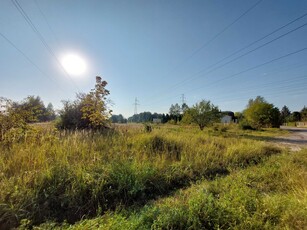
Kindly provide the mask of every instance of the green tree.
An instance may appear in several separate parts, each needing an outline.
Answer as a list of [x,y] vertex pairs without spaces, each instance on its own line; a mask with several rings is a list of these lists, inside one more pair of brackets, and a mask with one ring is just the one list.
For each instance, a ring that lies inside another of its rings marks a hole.
[[107,82],[106,81],[102,81],[101,77],[97,76],[96,77],[96,83],[95,88],[90,91],[89,93],[84,95],[81,99],[81,105],[82,119],[88,120],[89,122],[90,127],[96,129],[105,127],[107,124],[112,111],[108,109],[107,104],[107,96],[109,95],[109,91],[105,88],[107,84]]
[[45,117],[45,121],[51,121],[55,119],[56,117],[54,109],[52,103],[50,103],[47,105]]
[[202,131],[204,128],[204,127],[215,122],[218,122],[220,118],[220,112],[217,106],[213,105],[210,101],[203,100],[198,103],[196,103],[193,107],[189,109],[189,114],[191,115],[192,119],[192,121],[196,123]]
[[278,127],[280,124],[280,114],[279,109],[272,104],[268,103],[263,97],[258,96],[256,99],[250,99],[247,106],[246,110],[244,112],[244,116],[248,123],[254,128],[259,129],[265,127]]
[[24,133],[28,126],[25,118],[29,115],[25,111],[21,110],[21,111],[17,110],[13,105],[16,103],[8,99],[1,97],[0,98],[1,111],[0,114],[0,141],[2,141],[6,138],[7,134],[14,130],[17,132]]
[[303,106],[305,107],[301,110],[300,115],[301,113],[301,120],[303,121],[307,121],[307,107]]
[[284,123],[289,121],[291,113],[288,107],[286,105],[282,107],[280,114],[281,122]]
[[112,123],[127,123],[127,119],[124,118],[122,114],[118,114],[120,115],[112,115],[110,119]]
[[43,102],[39,96],[29,96],[26,98],[21,102],[13,102],[11,107],[14,111],[14,113],[17,113],[24,118],[27,123],[30,123],[44,121],[44,118],[46,114],[46,110],[45,106]]
[[89,121],[82,119],[81,104],[81,99],[84,95],[77,94],[77,99],[71,102],[72,101],[62,101],[63,105],[63,109],[61,110],[60,111],[60,120],[58,124],[57,123],[58,128],[65,129],[84,129],[89,127]]
[[293,122],[297,122],[301,120],[301,116],[300,112],[296,111],[292,112],[290,116],[289,121]]
[[242,112],[235,112],[234,114],[236,120],[237,118],[237,121],[240,121],[244,119],[244,116]]
[[193,120],[191,112],[193,110],[189,109],[186,109],[184,113],[183,112],[183,116],[180,122],[180,123],[185,124],[192,124],[193,122]]
[[88,94],[82,93],[77,94],[77,99],[72,102],[70,101],[63,101],[64,107],[60,112],[60,121],[58,125],[59,128],[70,129],[82,129],[87,128],[98,129],[106,127],[110,120],[109,119],[112,111],[108,109],[107,95],[109,95],[109,91],[104,87],[107,85],[107,81],[102,81],[101,77],[97,76],[96,81],[95,88],[91,90]]
[[183,103],[181,107],[182,114],[186,113],[184,112],[186,111],[190,108],[189,107],[186,103]]
[[181,116],[181,112],[182,110],[179,104],[177,103],[174,105],[172,104],[169,110],[170,117],[176,121],[177,123],[180,120]]

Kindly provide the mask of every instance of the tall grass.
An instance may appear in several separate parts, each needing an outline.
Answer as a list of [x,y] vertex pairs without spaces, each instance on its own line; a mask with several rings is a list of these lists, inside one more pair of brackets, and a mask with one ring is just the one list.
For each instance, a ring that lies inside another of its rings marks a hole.
[[0,229],[17,226],[21,223],[31,226],[50,221],[73,223],[83,218],[95,216],[109,211],[146,204],[149,200],[166,195],[175,190],[189,185],[194,181],[202,178],[213,179],[219,175],[226,175],[232,170],[260,163],[272,154],[281,153],[280,149],[261,142],[241,138],[223,137],[206,133],[194,129],[172,127],[168,128],[155,129],[150,133],[144,133],[139,128],[129,129],[112,130],[102,134],[88,131],[60,132],[53,129],[36,128],[10,144],[9,149],[6,145],[1,148],[0,161]]
[[[210,181],[203,180],[186,189],[182,189],[172,196],[154,201],[135,212],[125,210],[107,213],[101,217],[94,219],[81,221],[74,225],[61,225],[60,229],[178,229],[296,229],[306,229],[307,223],[307,150],[302,151],[294,154],[284,154],[270,157],[267,162],[234,172],[228,176]],[[50,229],[56,225],[47,223],[37,228]]]

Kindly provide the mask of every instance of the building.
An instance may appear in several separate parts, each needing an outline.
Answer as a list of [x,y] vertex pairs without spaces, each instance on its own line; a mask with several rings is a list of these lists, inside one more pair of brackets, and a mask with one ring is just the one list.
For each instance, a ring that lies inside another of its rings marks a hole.
[[221,119],[221,123],[226,124],[232,123],[233,122],[233,118],[232,117],[228,115],[224,115]]
[[158,124],[159,124],[163,121],[161,119],[157,118],[153,118],[153,123]]
[[225,124],[229,124],[235,122],[236,122],[236,120],[233,112],[229,111],[224,111],[226,112],[222,112],[221,123]]

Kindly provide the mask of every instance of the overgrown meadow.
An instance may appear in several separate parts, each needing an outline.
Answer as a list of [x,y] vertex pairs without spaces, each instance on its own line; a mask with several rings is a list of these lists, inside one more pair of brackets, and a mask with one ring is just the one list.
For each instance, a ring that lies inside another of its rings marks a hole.
[[167,229],[302,229],[307,225],[307,179],[306,175],[307,159],[306,150],[294,153],[266,141],[272,136],[283,135],[279,130],[269,129],[262,131],[243,131],[234,126],[214,126],[201,131],[197,127],[169,125],[154,126],[151,131],[138,125],[128,125],[118,126],[103,132],[83,131],[59,131],[50,124],[33,126],[24,133],[14,133],[1,145],[0,164],[0,229],[8,229],[16,227],[23,229]]

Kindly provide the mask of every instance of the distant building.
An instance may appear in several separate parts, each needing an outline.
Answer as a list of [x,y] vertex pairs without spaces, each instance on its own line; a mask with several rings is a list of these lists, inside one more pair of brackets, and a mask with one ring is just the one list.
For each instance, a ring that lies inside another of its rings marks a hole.
[[233,112],[229,111],[224,111],[226,112],[222,112],[221,123],[225,124],[229,124],[235,122],[236,120]]
[[233,118],[232,117],[228,115],[224,115],[221,119],[221,123],[226,124],[232,123],[233,122]]
[[153,123],[158,124],[162,123],[162,120],[158,118],[153,118]]

